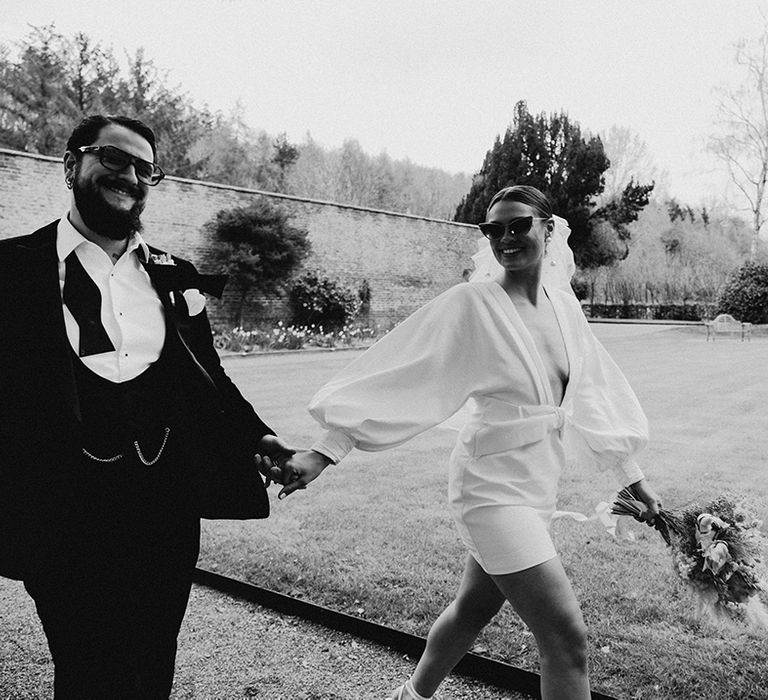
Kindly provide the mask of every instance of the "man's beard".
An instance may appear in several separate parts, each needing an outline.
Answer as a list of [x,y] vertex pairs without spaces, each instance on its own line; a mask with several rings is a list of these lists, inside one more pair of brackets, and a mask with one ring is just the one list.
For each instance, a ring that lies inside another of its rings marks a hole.
[[[128,239],[131,235],[142,231],[142,223],[140,219],[145,203],[137,187],[137,201],[129,210],[125,210],[116,208],[106,201],[94,180],[81,181],[77,172],[73,184],[73,192],[76,206],[84,223],[89,229],[106,238],[119,241]],[[103,176],[100,181],[109,182],[109,176]],[[125,183],[121,183],[122,187],[126,187]]]

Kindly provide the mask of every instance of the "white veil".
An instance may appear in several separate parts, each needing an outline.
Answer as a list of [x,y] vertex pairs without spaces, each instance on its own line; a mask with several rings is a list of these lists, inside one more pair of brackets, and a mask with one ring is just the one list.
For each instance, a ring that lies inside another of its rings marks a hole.
[[[567,221],[561,217],[554,215],[555,226],[550,241],[548,242],[542,270],[542,282],[552,287],[557,287],[572,292],[570,281],[576,269],[573,253],[567,242],[571,231]],[[478,240],[478,252],[471,257],[476,268],[469,278],[469,282],[480,282],[495,279],[503,269],[494,256],[488,240],[484,237]]]

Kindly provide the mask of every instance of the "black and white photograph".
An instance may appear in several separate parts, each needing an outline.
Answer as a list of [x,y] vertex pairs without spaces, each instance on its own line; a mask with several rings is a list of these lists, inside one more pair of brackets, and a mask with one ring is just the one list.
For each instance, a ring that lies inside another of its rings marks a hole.
[[768,10],[764,3],[470,0],[161,0],[5,1],[0,37],[0,699],[27,700],[764,700],[768,699]]

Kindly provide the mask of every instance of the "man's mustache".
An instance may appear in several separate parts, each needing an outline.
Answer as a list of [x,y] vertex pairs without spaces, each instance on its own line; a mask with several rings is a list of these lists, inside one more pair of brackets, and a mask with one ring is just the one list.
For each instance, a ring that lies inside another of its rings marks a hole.
[[106,176],[99,179],[99,184],[111,185],[125,191],[140,201],[143,197],[143,191],[138,186],[121,179],[107,176]]

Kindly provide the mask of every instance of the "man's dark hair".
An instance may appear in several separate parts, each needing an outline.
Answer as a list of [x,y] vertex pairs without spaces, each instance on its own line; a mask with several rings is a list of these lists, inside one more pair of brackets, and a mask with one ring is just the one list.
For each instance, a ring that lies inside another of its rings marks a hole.
[[66,150],[71,152],[77,157],[81,156],[76,149],[80,147],[92,145],[97,139],[102,129],[109,124],[117,124],[133,131],[145,139],[150,144],[153,154],[153,161],[157,159],[155,135],[151,128],[139,120],[125,116],[92,115],[85,118],[75,127],[66,144]]

